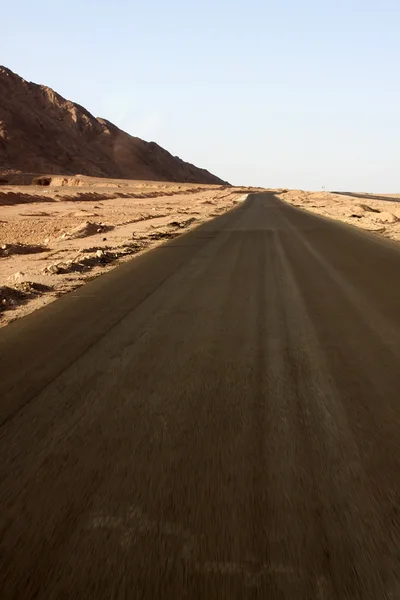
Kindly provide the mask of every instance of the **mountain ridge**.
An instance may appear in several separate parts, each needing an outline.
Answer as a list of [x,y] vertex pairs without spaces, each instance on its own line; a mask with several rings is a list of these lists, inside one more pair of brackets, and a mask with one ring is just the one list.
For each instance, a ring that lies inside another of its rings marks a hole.
[[106,119],[93,116],[86,108],[65,98],[49,87],[27,81],[6,67],[0,65],[0,172],[25,172],[70,175],[79,174],[98,177],[196,183],[228,184],[209,172],[175,156],[154,142],[147,142],[122,130]]

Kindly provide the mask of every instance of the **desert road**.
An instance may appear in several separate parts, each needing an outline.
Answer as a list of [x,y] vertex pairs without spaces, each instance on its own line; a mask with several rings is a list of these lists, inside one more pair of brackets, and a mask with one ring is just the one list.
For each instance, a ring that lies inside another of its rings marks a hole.
[[41,310],[0,330],[0,596],[2,600],[151,599],[161,600],[278,599],[400,599],[400,246],[345,225],[306,213],[281,202],[271,193],[256,194],[228,213],[121,266]]

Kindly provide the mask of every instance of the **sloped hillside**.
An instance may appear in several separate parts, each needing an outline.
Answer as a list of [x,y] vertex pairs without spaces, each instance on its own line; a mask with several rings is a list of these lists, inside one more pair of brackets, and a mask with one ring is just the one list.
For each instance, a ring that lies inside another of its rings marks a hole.
[[50,88],[28,82],[4,67],[0,67],[0,172],[14,171],[56,174],[81,174],[99,177],[122,178],[179,182],[221,184],[225,182],[208,172],[173,156],[154,142],[146,142],[123,131],[105,119],[96,118],[81,106],[65,99]]

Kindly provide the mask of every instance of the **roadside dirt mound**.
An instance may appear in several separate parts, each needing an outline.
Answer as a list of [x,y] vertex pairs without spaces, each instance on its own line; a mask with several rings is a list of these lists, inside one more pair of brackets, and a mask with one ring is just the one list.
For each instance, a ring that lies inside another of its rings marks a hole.
[[7,173],[18,171],[23,172],[74,175],[78,182],[72,182],[67,178],[40,177],[37,181],[38,185],[80,185],[78,174],[100,177],[124,178],[161,181],[224,184],[222,180],[208,172],[173,156],[154,142],[146,142],[123,131],[105,119],[96,118],[81,106],[65,99],[50,88],[25,81],[8,69],[0,66],[0,161],[2,173],[7,183]]
[[0,206],[5,206],[9,205],[22,204],[44,202],[54,202],[53,198],[45,196],[37,195],[16,192],[0,192]]
[[45,267],[44,272],[54,275],[86,271],[90,270],[96,266],[108,264],[120,258],[135,254],[147,247],[148,243],[146,240],[138,240],[116,248],[107,247],[97,248],[89,248],[81,252],[73,259],[51,264]]
[[7,257],[16,254],[34,254],[44,252],[48,250],[47,246],[31,244],[26,244],[17,243],[13,244],[4,244],[0,246],[0,257]]
[[12,309],[28,301],[32,298],[40,295],[46,292],[51,291],[51,287],[45,285],[27,281],[10,286],[0,286],[0,313],[3,311]]
[[112,229],[113,228],[102,223],[96,223],[88,221],[85,221],[74,228],[70,231],[62,234],[61,239],[75,239],[82,238],[94,235],[99,233],[103,233]]

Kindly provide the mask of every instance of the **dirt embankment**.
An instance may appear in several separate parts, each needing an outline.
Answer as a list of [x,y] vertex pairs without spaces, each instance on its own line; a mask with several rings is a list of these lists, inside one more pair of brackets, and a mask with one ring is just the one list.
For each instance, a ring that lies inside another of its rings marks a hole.
[[76,178],[44,176],[35,181],[36,185],[2,185],[0,189],[0,326],[5,324],[38,308],[108,270],[123,261],[226,211],[246,196],[250,189],[202,185],[109,180],[80,177]]

